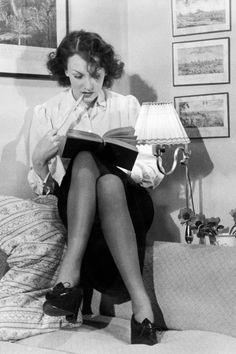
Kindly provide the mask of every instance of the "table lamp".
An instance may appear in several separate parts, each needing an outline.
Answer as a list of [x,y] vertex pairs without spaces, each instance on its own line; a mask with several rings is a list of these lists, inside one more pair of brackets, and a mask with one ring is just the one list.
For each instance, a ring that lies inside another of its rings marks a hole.
[[[180,160],[180,164],[185,166],[185,170],[186,192],[185,196],[186,200],[186,208],[189,208],[189,201],[191,197],[193,207],[192,192],[189,174],[188,161],[190,156],[190,152],[188,149],[189,139],[178,115],[172,103],[143,102],[136,125],[135,134],[137,137],[137,144],[144,145],[152,145],[152,152],[156,157],[158,170],[165,175],[171,175],[177,166],[179,153],[182,153],[182,159]],[[163,166],[163,155],[166,151],[166,146],[172,146],[173,145],[177,146],[174,152],[172,167],[167,172]],[[191,231],[186,229],[185,236],[186,243],[191,243],[192,241]]]

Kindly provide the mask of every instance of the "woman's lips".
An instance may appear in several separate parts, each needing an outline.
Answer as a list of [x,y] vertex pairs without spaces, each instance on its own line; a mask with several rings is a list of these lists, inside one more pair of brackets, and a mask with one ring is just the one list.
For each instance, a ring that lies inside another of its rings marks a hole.
[[83,92],[83,95],[87,97],[91,96],[92,94],[93,96],[93,92]]

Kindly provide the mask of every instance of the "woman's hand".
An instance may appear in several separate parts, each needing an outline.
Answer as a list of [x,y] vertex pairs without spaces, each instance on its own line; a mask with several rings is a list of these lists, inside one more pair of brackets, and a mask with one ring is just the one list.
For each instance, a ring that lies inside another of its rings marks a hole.
[[33,152],[32,159],[33,167],[36,173],[43,179],[47,176],[49,170],[48,167],[48,162],[51,158],[55,157],[58,152],[61,136],[57,135],[57,131],[56,129],[52,129],[39,141],[35,148]]

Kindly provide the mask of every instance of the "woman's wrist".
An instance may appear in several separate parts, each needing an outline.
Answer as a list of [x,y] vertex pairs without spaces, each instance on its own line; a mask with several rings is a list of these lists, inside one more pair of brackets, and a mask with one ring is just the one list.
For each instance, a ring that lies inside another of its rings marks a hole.
[[33,161],[33,168],[34,170],[41,179],[44,180],[47,176],[49,171],[48,164],[40,160],[37,160]]
[[56,180],[52,177],[50,173],[48,173],[48,175],[43,182],[43,189],[42,194],[45,195],[52,194],[57,195],[59,190],[59,185]]

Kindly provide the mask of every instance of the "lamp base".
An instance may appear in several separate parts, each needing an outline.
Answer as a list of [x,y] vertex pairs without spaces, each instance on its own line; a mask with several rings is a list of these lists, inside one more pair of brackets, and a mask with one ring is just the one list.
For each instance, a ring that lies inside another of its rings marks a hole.
[[166,171],[162,164],[162,156],[165,152],[165,146],[152,145],[152,152],[155,157],[156,157],[157,167],[160,172],[166,176],[172,174],[174,171],[177,165],[178,156],[181,151],[182,155],[182,158],[180,162],[183,165],[187,166],[190,155],[190,151],[188,150],[188,146],[186,143],[185,146],[180,146],[175,149],[173,158],[173,162],[171,167],[169,171]]

